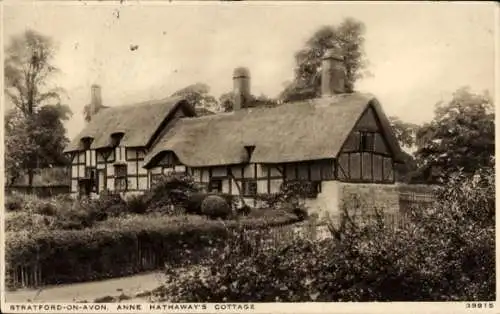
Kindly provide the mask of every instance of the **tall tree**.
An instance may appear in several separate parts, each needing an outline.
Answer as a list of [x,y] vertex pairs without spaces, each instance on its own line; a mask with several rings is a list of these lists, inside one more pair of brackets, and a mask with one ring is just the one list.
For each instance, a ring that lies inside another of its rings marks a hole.
[[[9,44],[5,50],[6,54],[4,66],[5,84],[5,92],[14,106],[13,111],[6,116],[6,168],[14,172],[24,169],[28,174],[28,182],[32,187],[34,174],[37,168],[64,162],[62,151],[67,142],[62,121],[67,119],[71,113],[68,106],[61,104],[62,88],[50,87],[50,80],[58,71],[53,62],[56,50],[55,44],[50,38],[32,30],[27,30],[21,35],[12,37]],[[12,177],[19,175],[12,172]]]
[[394,116],[389,117],[392,128],[399,143],[403,148],[411,149],[415,147],[416,135],[419,128],[417,124],[405,122],[399,118]]
[[482,94],[474,93],[467,86],[457,90],[450,101],[446,103],[437,103],[434,120],[420,127],[416,135],[417,150],[415,154],[421,173],[430,180],[444,181],[452,174],[461,171],[467,175],[472,175],[481,168],[494,168],[495,129],[494,122],[494,109],[491,97],[486,93]]
[[220,112],[221,109],[217,100],[214,96],[210,95],[210,87],[203,83],[195,83],[179,90],[172,94],[172,96],[180,96],[185,97],[187,101],[193,105],[197,111],[207,112]]
[[296,67],[294,80],[285,88],[280,97],[283,101],[289,101],[297,99],[314,97],[318,95],[320,91],[320,73],[322,57],[328,48],[335,48],[339,50],[339,54],[344,58],[344,64],[346,72],[346,90],[351,93],[354,89],[356,80],[367,74],[367,72],[363,72],[367,65],[367,59],[365,58],[364,43],[365,27],[363,23],[352,18],[347,18],[337,26],[325,26],[317,30],[305,44],[305,47],[295,54]]

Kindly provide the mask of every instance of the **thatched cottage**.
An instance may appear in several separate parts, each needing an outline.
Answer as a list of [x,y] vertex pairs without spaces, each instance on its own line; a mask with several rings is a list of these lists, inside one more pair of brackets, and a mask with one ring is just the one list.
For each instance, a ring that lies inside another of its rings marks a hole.
[[[186,172],[205,185],[209,191],[236,194],[240,191],[248,198],[261,194],[278,192],[283,181],[300,179],[310,181],[316,190],[315,197],[308,202],[314,207],[329,211],[336,211],[345,191],[364,189],[369,194],[380,194],[395,184],[395,164],[403,162],[400,148],[388,120],[376,98],[368,94],[344,93],[344,72],[341,59],[330,51],[323,58],[321,98],[287,103],[273,107],[255,107],[248,103],[250,96],[250,74],[246,68],[236,68],[233,78],[235,100],[233,112],[199,117],[185,99],[173,98],[129,106],[106,108],[95,113],[87,126],[73,141],[66,150],[72,157],[72,191],[85,190],[97,193],[105,189],[120,191],[144,191],[150,187],[157,176],[170,172]],[[93,102],[99,104],[99,88],[93,88]]]

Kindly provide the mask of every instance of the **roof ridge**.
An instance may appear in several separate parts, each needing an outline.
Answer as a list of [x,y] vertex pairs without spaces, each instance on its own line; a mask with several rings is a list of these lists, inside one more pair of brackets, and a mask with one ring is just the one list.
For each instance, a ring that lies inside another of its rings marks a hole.
[[154,99],[146,100],[138,102],[125,104],[114,106],[106,106],[107,109],[114,108],[125,108],[136,107],[145,106],[154,103],[160,103],[164,101],[171,101],[177,99],[179,100],[175,102],[181,101],[185,98],[181,96],[168,96],[158,99]]

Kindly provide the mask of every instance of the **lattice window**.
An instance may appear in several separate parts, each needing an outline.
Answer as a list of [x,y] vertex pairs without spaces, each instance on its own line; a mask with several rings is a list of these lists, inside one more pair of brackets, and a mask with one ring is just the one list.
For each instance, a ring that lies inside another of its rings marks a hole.
[[257,194],[257,181],[255,180],[246,180],[242,181],[242,191],[244,195],[252,196]]
[[115,191],[126,191],[128,186],[127,173],[127,165],[115,165]]

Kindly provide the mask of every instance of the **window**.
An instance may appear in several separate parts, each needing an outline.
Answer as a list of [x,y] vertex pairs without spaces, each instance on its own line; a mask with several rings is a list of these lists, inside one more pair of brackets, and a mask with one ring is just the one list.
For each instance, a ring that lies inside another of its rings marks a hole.
[[127,189],[127,166],[125,165],[115,165],[115,191],[126,191]]
[[96,168],[90,167],[85,167],[85,178],[89,180],[88,181],[90,191],[95,192],[97,192],[97,172]]
[[179,165],[179,162],[176,156],[171,152],[167,152],[158,164],[165,167],[173,168],[177,165]]
[[216,192],[221,193],[222,191],[222,180],[220,179],[211,179],[208,188],[208,192]]
[[361,142],[360,145],[361,151],[365,151],[372,152],[374,151],[374,134],[372,133],[363,132],[362,134],[361,132],[361,139],[360,137]]
[[82,149],[83,150],[89,150],[92,142],[93,140],[93,138],[89,137],[84,137],[81,139]]
[[246,180],[242,181],[242,191],[244,195],[252,196],[257,194],[257,182],[254,180]]

